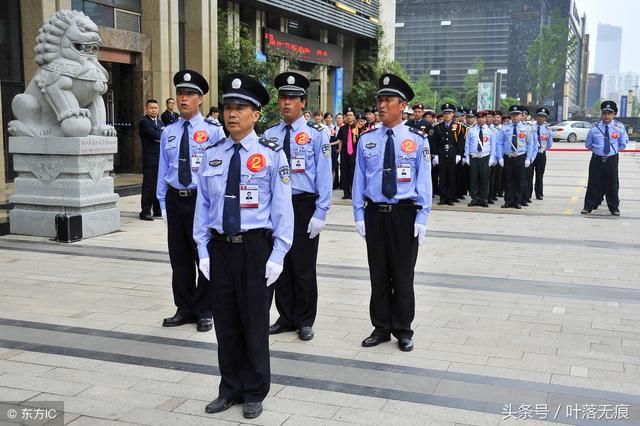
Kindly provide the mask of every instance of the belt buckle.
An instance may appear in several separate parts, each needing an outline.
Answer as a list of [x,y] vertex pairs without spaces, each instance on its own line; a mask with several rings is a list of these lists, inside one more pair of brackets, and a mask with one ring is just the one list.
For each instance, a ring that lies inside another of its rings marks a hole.
[[379,206],[379,211],[387,213],[392,211],[392,205],[390,204],[382,204],[380,205]]
[[184,197],[190,196],[189,195],[189,190],[178,190],[178,192],[179,196]]
[[229,237],[228,238],[230,243],[234,244],[238,243],[242,243],[243,241],[243,236],[241,235],[235,235],[237,236]]
[[448,150],[450,148],[449,144],[445,144],[444,147],[445,150]]

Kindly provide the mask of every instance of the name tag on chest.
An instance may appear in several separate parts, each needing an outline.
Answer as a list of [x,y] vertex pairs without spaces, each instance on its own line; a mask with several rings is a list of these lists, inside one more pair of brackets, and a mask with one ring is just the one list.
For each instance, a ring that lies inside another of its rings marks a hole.
[[240,185],[240,194],[239,192],[240,200],[240,208],[258,208],[259,204],[259,192],[258,185]]
[[305,157],[296,156],[292,156],[291,159],[291,172],[297,173],[304,172],[305,170]]
[[400,182],[410,182],[411,180],[411,165],[409,164],[399,164],[397,167],[397,181]]
[[192,171],[197,172],[198,172],[200,167],[203,156],[203,154],[192,154],[191,159],[191,167]]

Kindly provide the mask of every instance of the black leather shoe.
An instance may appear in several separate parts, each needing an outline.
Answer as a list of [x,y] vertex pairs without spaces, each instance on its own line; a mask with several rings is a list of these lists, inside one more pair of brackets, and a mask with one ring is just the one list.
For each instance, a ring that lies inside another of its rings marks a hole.
[[414,344],[411,338],[402,338],[398,340],[398,345],[400,350],[406,352],[412,351],[414,346]]
[[263,411],[262,404],[261,402],[246,402],[244,403],[243,412],[243,416],[246,418],[255,418],[259,416],[262,412]]
[[482,203],[480,203],[479,206],[487,208],[489,207],[489,204],[486,202]]
[[447,205],[452,206],[454,206],[455,205],[453,201],[449,201],[448,203],[447,201]]
[[197,320],[197,331],[202,332],[206,332],[212,329],[212,327],[213,323],[212,318],[201,318]]
[[161,212],[154,212],[153,215],[153,217],[162,217],[162,216]]
[[525,201],[526,202],[524,202],[519,206],[524,207],[528,207],[529,203]]
[[237,403],[237,401],[229,399],[218,397],[207,405],[204,411],[210,414],[221,412],[226,410]]
[[269,327],[269,334],[272,335],[278,334],[286,332],[295,331],[297,328],[293,326],[285,326],[280,324],[276,322],[277,323],[275,323]]
[[543,200],[543,197],[541,196],[536,196],[536,200]]
[[313,339],[314,335],[314,332],[311,326],[303,326],[298,330],[298,334],[300,339],[306,341]]
[[521,205],[517,204],[514,204],[513,207],[515,209],[520,209],[522,208]]
[[467,205],[470,207],[476,206],[480,204],[476,201],[472,201]]
[[185,315],[179,312],[177,312],[174,316],[169,318],[164,318],[162,326],[165,327],[174,327],[179,326],[190,323],[194,323],[196,322],[195,318],[191,316]]
[[612,213],[611,214],[615,216],[620,216],[620,212],[619,210],[615,210],[610,212]]
[[390,341],[390,336],[389,336],[370,335],[370,336],[363,340],[362,342],[362,346],[365,347],[372,347],[376,346],[381,343],[385,342]]
[[582,210],[581,213],[583,215],[590,214],[592,210],[590,209],[586,209],[586,208]]
[[448,202],[442,200],[438,202],[437,205],[446,205],[447,203]]
[[496,202],[492,199],[488,201],[488,204],[493,204]]
[[140,214],[139,216],[140,220],[147,221],[152,221],[154,220],[152,216],[150,215],[146,215]]
[[503,208],[511,208],[514,206],[510,203],[505,203],[500,207]]

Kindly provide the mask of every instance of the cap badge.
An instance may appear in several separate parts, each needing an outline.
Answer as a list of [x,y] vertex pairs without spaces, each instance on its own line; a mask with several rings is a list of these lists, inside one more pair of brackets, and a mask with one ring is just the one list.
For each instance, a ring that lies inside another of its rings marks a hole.
[[287,79],[287,83],[291,85],[293,85],[295,82],[295,77],[293,76],[289,76]]
[[390,79],[388,76],[383,79],[383,83],[384,85],[388,85],[390,81]]
[[191,81],[191,75],[189,73],[185,73],[183,77],[183,80],[189,82],[187,81]]
[[241,80],[239,78],[235,78],[232,82],[231,85],[233,89],[239,89],[241,86]]

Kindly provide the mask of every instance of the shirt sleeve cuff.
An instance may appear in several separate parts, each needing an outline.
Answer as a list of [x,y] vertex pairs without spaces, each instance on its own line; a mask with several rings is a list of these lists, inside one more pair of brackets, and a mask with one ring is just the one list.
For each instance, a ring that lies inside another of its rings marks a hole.
[[286,252],[283,251],[278,249],[274,249],[271,254],[269,258],[269,261],[276,263],[276,264],[283,265]]
[[202,244],[204,245],[200,245],[197,247],[198,253],[198,258],[200,259],[209,258],[209,252],[208,254],[207,244]]
[[316,208],[313,215],[314,218],[324,221],[326,221],[327,211],[320,208]]
[[419,210],[416,215],[415,223],[418,224],[425,225],[426,227],[428,215],[420,210]]
[[164,210],[166,210],[166,202],[163,198],[162,200],[158,200],[159,202],[160,207],[161,211]]
[[355,217],[355,221],[357,222],[364,221],[364,209],[359,209],[361,210],[357,210],[354,215]]

